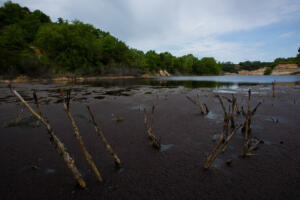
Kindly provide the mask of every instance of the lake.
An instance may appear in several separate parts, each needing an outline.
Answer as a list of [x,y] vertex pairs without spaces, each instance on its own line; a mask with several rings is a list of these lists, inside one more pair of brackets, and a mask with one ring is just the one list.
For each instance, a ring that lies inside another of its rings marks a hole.
[[88,84],[93,86],[106,87],[110,87],[117,86],[124,87],[136,85],[137,86],[149,85],[159,87],[174,87],[183,86],[189,88],[199,88],[203,87],[214,88],[237,88],[241,86],[260,85],[269,85],[273,83],[271,82],[276,82],[276,84],[287,84],[300,85],[300,76],[296,75],[280,76],[267,76],[255,75],[247,76],[243,75],[239,76],[239,75],[229,76],[181,76],[167,77],[163,77],[144,79],[137,78],[135,79],[126,79],[108,80],[88,81],[83,84]]

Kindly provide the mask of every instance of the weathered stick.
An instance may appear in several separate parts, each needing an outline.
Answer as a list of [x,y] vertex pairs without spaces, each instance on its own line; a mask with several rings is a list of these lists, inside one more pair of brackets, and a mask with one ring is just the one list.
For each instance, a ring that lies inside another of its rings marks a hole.
[[144,122],[147,134],[148,134],[149,139],[151,139],[153,147],[157,148],[158,149],[162,148],[161,147],[161,144],[159,138],[158,140],[156,136],[155,136],[153,132],[153,127],[152,129],[153,125],[154,117],[154,111],[155,107],[153,104],[152,108],[151,121],[149,122],[148,120],[146,108],[144,108]]
[[94,116],[94,115],[90,107],[90,106],[87,105],[87,108],[89,112],[91,119],[94,125],[96,131],[100,137],[102,141],[105,145],[107,151],[111,154],[115,161],[116,166],[119,167],[121,166],[121,162],[119,158],[116,153],[115,153],[110,145],[107,141],[102,131],[99,126],[96,122]]
[[40,108],[40,107],[39,103],[38,98],[35,90],[33,93],[33,97],[37,108],[39,113],[39,115],[43,117],[42,112]]
[[218,143],[210,154],[207,158],[205,163],[204,168],[207,169],[209,168],[220,153],[225,149],[226,149],[228,143],[232,138],[237,131],[242,125],[240,124],[231,131],[230,135],[228,135],[224,140],[224,132],[222,133]]
[[92,157],[87,150],[85,146],[81,136],[79,132],[79,130],[71,114],[69,109],[70,97],[70,89],[67,93],[67,97],[65,100],[63,91],[61,88],[60,93],[61,91],[61,96],[63,101],[64,109],[72,125],[74,132],[76,138],[79,143],[81,150],[82,150],[85,157],[89,164],[92,168],[99,182],[102,182],[103,180],[92,158]]
[[208,114],[209,111],[206,105],[206,104],[201,103],[199,99],[199,95],[197,95],[197,98],[198,102],[191,98],[192,97],[186,96],[186,97],[189,101],[195,105],[198,110],[199,108],[200,113],[206,115],[204,114]]
[[66,150],[63,143],[62,143],[56,135],[48,122],[41,116],[33,110],[31,106],[27,103],[17,91],[13,89],[11,85],[9,83],[9,86],[12,92],[28,109],[33,115],[35,117],[46,127],[50,136],[50,140],[55,144],[56,148],[59,153],[63,158],[68,167],[72,173],[75,179],[82,188],[84,188],[86,187],[86,183],[85,182],[82,178],[82,176],[78,170],[73,159]]
[[272,82],[272,96],[274,99],[275,95],[275,82]]
[[258,108],[261,104],[261,102],[258,103],[252,111],[251,110],[250,102],[251,100],[251,91],[249,88],[248,95],[248,109],[246,114],[242,108],[242,111],[244,118],[245,116],[244,128],[243,126],[244,134],[244,144],[241,155],[243,157],[244,157],[251,154],[249,153],[256,148],[259,143],[259,142],[253,145],[250,141],[250,137],[251,125],[252,117],[256,112]]

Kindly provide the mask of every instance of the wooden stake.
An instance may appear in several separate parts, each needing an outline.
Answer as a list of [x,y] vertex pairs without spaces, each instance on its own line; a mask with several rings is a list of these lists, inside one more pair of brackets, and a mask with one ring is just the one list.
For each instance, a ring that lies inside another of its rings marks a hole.
[[96,131],[100,137],[102,141],[105,145],[107,151],[111,154],[115,161],[115,163],[117,167],[121,167],[121,162],[119,158],[116,153],[115,153],[110,145],[107,141],[102,131],[99,126],[96,122],[94,116],[94,115],[90,107],[90,106],[87,105],[87,108],[89,112],[91,119],[94,125]]
[[61,96],[63,101],[64,109],[72,125],[74,132],[76,138],[79,143],[81,149],[86,159],[93,170],[99,182],[102,182],[103,180],[92,158],[92,157],[87,150],[85,146],[81,136],[79,132],[79,130],[71,114],[69,109],[69,105],[71,97],[70,96],[71,92],[70,89],[67,93],[67,97],[65,100],[63,91],[61,88],[60,93],[61,91]]
[[272,97],[275,98],[275,82],[272,82]]
[[208,111],[207,105],[200,102],[199,95],[197,95],[197,101],[196,101],[190,97],[188,96],[186,96],[187,99],[196,106],[197,109],[199,109],[200,113],[205,115],[208,114],[209,110]]
[[35,117],[46,127],[50,136],[50,140],[52,141],[56,148],[58,152],[63,158],[68,167],[72,173],[75,179],[82,188],[84,188],[86,187],[86,183],[85,182],[82,178],[82,176],[78,170],[73,159],[66,150],[63,143],[61,142],[54,132],[52,128],[48,122],[41,116],[33,110],[31,106],[27,103],[17,91],[12,88],[11,84],[9,84],[9,86],[12,92],[28,109],[33,115]]
[[158,140],[156,136],[155,136],[153,132],[153,128],[151,127],[153,127],[154,115],[154,111],[155,107],[153,103],[152,109],[151,120],[149,123],[146,108],[144,108],[144,122],[147,134],[148,134],[149,139],[151,139],[153,147],[157,148],[155,149],[159,149],[161,148],[161,144],[159,138]]
[[222,133],[218,143],[210,154],[207,158],[205,163],[204,168],[207,169],[209,168],[220,153],[224,151],[223,150],[227,148],[227,145],[228,143],[232,138],[237,131],[242,125],[240,123],[236,128],[231,131],[230,135],[228,135],[224,140],[224,132]]

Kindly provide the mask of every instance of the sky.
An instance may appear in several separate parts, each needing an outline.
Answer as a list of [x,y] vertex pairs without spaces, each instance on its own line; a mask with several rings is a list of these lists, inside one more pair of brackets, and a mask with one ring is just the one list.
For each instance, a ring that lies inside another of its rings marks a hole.
[[[32,10],[39,9],[51,17],[52,21],[56,21],[58,17],[70,20],[78,19],[110,33],[126,43],[130,47],[145,51],[154,50],[159,53],[167,51],[177,56],[192,54],[199,58],[206,57],[213,57],[222,62],[229,61],[236,63],[248,60],[272,61],[279,57],[295,57],[300,46],[300,0],[184,0],[71,0],[12,0]],[[5,0],[0,0],[1,6]]]

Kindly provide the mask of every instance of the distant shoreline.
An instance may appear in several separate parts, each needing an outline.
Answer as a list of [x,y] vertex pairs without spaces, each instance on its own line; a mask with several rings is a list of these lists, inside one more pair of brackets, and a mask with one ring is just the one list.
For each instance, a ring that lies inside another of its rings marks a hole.
[[[72,82],[80,82],[91,81],[104,80],[125,79],[151,78],[166,77],[188,76],[200,76],[198,75],[176,75],[164,76],[156,75],[144,74],[140,76],[115,76],[111,75],[107,76],[90,76],[85,77],[81,76],[82,77],[75,77],[67,76],[48,78],[33,78],[28,76],[24,76],[22,75],[12,79],[8,79],[0,76],[0,83],[10,83],[8,82],[17,83],[38,82],[51,82],[55,83]],[[267,75],[259,74],[246,74],[228,73],[224,73],[226,74],[214,75],[200,75],[203,76],[265,76]],[[272,75],[270,76],[278,76],[287,75],[285,74]],[[291,75],[300,75],[300,74],[288,74]]]

